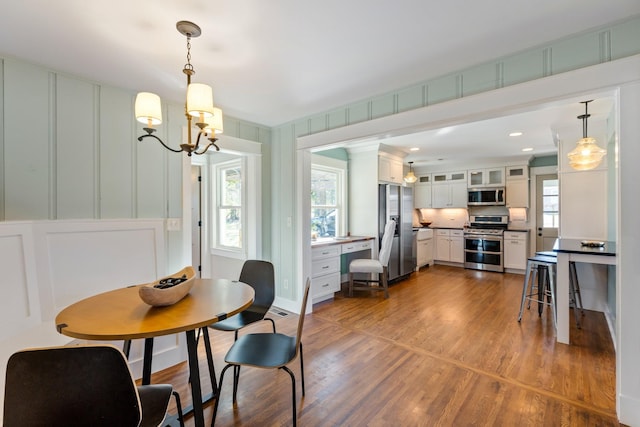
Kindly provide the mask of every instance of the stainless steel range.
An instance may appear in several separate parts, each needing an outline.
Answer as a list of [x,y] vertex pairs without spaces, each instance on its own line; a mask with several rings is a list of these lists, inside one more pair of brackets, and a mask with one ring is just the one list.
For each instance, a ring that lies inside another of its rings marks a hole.
[[464,264],[465,268],[502,272],[504,271],[503,262],[503,233],[508,224],[508,215],[476,215],[470,217],[470,227],[464,230],[464,246],[465,260]]

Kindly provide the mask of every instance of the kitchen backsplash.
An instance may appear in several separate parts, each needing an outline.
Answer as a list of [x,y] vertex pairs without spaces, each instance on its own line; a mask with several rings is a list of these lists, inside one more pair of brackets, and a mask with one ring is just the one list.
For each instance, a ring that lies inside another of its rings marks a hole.
[[416,209],[417,214],[419,221],[431,222],[430,228],[463,228],[468,222],[468,210],[463,208],[441,209],[424,209]]

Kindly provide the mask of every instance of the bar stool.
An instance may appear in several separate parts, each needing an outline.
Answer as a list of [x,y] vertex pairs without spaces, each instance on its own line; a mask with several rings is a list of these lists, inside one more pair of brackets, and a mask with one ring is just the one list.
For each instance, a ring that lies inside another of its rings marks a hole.
[[556,316],[555,285],[555,281],[557,258],[543,255],[537,255],[528,259],[527,266],[523,288],[520,310],[517,322],[521,321],[525,305],[528,300],[527,308],[530,308],[531,301],[538,302],[538,314],[541,315],[544,305],[549,305],[552,310],[554,326],[556,328],[557,320]]
[[[580,289],[575,262],[570,260],[569,265],[569,281],[570,301],[569,299],[570,306],[574,308],[574,316],[577,328],[581,329],[580,317],[578,314],[578,310],[580,310],[580,314],[584,315],[584,311],[582,302]],[[557,253],[553,251],[541,251],[536,253],[536,255],[557,257]]]

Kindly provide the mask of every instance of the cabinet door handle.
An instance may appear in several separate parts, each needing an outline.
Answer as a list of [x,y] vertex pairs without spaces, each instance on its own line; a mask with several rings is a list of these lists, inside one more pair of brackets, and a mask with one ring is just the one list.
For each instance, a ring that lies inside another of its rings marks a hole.
[[322,285],[323,288],[329,287],[329,283],[324,283],[326,284]]

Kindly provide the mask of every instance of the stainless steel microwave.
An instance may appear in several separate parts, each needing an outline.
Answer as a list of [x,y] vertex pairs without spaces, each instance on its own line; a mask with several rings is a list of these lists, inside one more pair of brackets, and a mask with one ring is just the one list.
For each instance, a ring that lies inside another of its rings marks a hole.
[[468,206],[475,206],[498,205],[505,205],[505,187],[488,188],[469,188],[467,202]]

